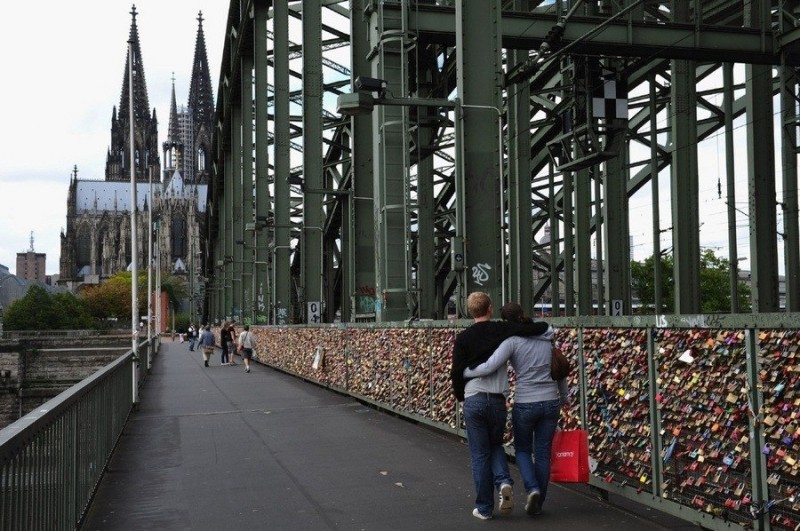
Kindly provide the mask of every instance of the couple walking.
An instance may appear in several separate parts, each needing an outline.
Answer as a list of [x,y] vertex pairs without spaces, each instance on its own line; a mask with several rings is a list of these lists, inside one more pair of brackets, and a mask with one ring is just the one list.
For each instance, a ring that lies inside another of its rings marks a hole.
[[552,441],[560,415],[560,407],[568,403],[567,380],[553,381],[550,375],[553,329],[545,322],[532,322],[524,317],[520,304],[508,303],[502,307],[503,322],[492,321],[493,307],[489,295],[480,291],[469,294],[467,308],[475,322],[455,338],[451,374],[454,397],[462,402],[476,494],[474,516],[485,521],[492,518],[496,488],[499,493],[499,512],[508,515],[514,506],[513,488],[503,444],[507,416],[506,403],[509,388],[506,362],[510,361],[517,375],[512,420],[516,461],[526,489],[525,511],[530,515],[538,514],[545,499],[549,480]]

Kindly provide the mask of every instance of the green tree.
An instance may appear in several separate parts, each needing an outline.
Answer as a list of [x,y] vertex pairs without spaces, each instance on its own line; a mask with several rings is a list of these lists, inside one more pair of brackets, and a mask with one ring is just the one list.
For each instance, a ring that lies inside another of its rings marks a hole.
[[78,298],[73,293],[57,293],[52,296],[52,303],[59,318],[60,328],[64,329],[73,330],[89,329],[94,328],[95,322],[88,310],[84,301]]
[[93,321],[83,302],[70,293],[58,293],[51,296],[43,286],[33,285],[28,290],[25,296],[13,302],[4,315],[4,327],[10,330],[82,329],[92,328]]
[[673,259],[671,255],[660,255],[662,277],[661,282],[662,308],[655,312],[655,256],[648,257],[643,262],[631,261],[631,282],[633,290],[638,296],[643,313],[652,313],[665,314],[674,313],[674,300]]
[[[85,288],[81,295],[92,317],[101,321],[115,319],[123,324],[131,320],[131,272],[120,272],[98,285]],[[173,308],[178,308],[180,299],[186,297],[188,292],[185,281],[179,277],[171,276],[162,279],[161,290],[167,293]],[[147,271],[140,271],[138,275],[137,289],[138,293],[138,308],[140,316],[146,316],[149,299],[147,291]]]
[[[98,285],[85,288],[81,295],[92,317],[101,321],[112,319],[124,322],[131,321],[131,272],[120,272]],[[138,315],[146,315],[148,302],[147,287],[147,273],[146,271],[138,273],[137,291]]]
[[[712,250],[704,250],[700,256],[700,300],[702,313],[731,312],[730,284],[730,261],[716,256]],[[631,266],[631,286],[638,296],[644,312],[654,312],[655,294],[654,257],[650,256],[642,262],[632,261]],[[661,284],[663,309],[654,313],[674,313],[675,309],[673,259],[672,255],[660,256],[662,275]],[[748,284],[738,281],[739,312],[750,312],[750,289]]]
[[52,328],[57,319],[57,314],[49,293],[42,287],[34,284],[28,290],[25,296],[12,302],[4,314],[4,328],[11,330],[39,330]]

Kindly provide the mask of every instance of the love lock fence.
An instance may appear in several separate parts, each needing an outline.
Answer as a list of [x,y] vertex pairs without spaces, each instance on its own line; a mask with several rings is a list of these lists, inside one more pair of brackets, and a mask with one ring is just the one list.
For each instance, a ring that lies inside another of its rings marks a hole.
[[[550,318],[556,329],[555,342],[578,368],[570,378],[571,410],[561,422],[562,429],[582,427],[589,431],[590,484],[602,493],[614,493],[711,529],[797,529],[800,525],[800,363],[800,314],[780,314]],[[349,324],[255,328],[258,361],[423,423],[464,436],[460,410],[451,392],[449,373],[454,338],[470,321]]]

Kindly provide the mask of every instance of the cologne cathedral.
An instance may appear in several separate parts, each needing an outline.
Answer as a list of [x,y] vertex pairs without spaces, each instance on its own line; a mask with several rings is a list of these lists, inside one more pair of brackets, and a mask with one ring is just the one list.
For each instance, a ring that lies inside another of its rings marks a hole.
[[[134,5],[129,40],[131,44],[126,59],[119,108],[112,109],[110,146],[108,150],[104,180],[79,179],[77,168],[73,169],[68,190],[66,230],[61,232],[60,283],[75,291],[83,284],[94,284],[131,267],[131,162],[136,183],[136,226],[138,264],[147,265],[148,210],[152,209],[154,231],[154,257],[160,255],[161,272],[165,275],[175,274],[199,276],[205,244],[207,187],[209,180],[209,164],[214,107],[201,12],[199,16],[192,74],[187,107],[178,109],[173,82],[167,140],[159,147],[156,110],[150,108],[136,20],[137,13]],[[131,115],[133,120],[133,142],[131,142]],[[133,79],[132,98],[128,79]]]

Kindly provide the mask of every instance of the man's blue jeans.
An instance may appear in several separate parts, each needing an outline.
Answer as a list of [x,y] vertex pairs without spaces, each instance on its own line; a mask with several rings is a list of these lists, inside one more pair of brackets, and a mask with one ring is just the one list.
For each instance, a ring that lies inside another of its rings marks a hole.
[[[527,494],[536,489],[540,490],[540,506],[544,501],[546,496],[550,473],[551,451],[553,438],[560,416],[560,401],[556,400],[526,403],[514,403],[512,413],[515,453],[515,457]],[[535,461],[531,459],[533,453]]]
[[507,417],[505,398],[484,393],[466,397],[463,408],[468,441],[471,457],[472,473],[476,491],[476,507],[481,514],[487,516],[492,514],[495,498],[495,488],[504,483],[513,484],[509,472],[507,458],[502,445]]

